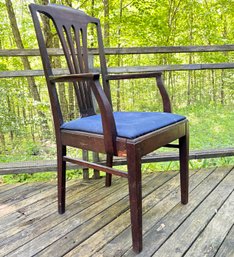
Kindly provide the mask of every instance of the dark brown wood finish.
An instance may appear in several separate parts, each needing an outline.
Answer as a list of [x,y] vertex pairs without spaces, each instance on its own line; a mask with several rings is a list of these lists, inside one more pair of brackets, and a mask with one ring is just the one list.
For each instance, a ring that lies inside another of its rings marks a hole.
[[134,143],[129,143],[127,146],[127,161],[128,171],[129,191],[130,207],[130,211],[132,231],[133,250],[138,253],[142,251],[142,185],[141,162],[141,156],[140,149],[136,147]]
[[179,150],[180,170],[180,176],[181,196],[181,201],[183,204],[187,204],[188,203],[188,199],[189,181],[189,173],[188,169],[189,153],[189,131],[188,124],[186,124],[186,128],[185,134],[184,136],[179,138]]
[[[32,15],[38,41],[50,97],[55,129],[57,146],[58,172],[58,207],[61,214],[65,212],[65,192],[66,162],[70,162],[85,167],[103,171],[107,173],[106,180],[106,187],[111,185],[112,174],[128,178],[132,233],[133,245],[133,250],[138,253],[142,250],[142,211],[141,158],[145,155],[163,146],[170,147],[179,148],[180,161],[181,187],[181,200],[184,205],[188,200],[188,122],[186,119],[182,121],[133,139],[122,138],[117,136],[116,126],[112,110],[111,95],[109,80],[121,79],[155,78],[157,86],[160,92],[162,99],[164,112],[172,112],[169,96],[164,86],[161,72],[126,74],[113,75],[107,74],[107,69],[101,30],[100,23],[98,19],[91,17],[80,11],[59,5],[39,6],[41,5],[30,4],[30,8]],[[64,121],[59,103],[56,87],[59,82],[72,82],[76,93],[78,106],[80,111],[81,117],[90,116],[95,114],[91,93],[92,91],[97,101],[101,115],[103,130],[103,135],[100,135],[78,131],[65,130],[60,128]],[[61,74],[61,76],[55,76],[51,67],[49,56],[45,44],[39,18],[40,13],[45,15],[53,21],[59,37],[67,63],[68,73]],[[94,24],[97,29],[100,62],[103,86],[102,88],[99,81],[99,73],[90,73],[88,62],[88,53],[87,28],[90,23]],[[97,164],[82,160],[80,160],[66,156],[66,147],[69,146],[107,154],[106,165]],[[127,157],[127,161],[128,173],[112,168],[114,156],[122,156]],[[169,143],[179,138],[179,145]]]

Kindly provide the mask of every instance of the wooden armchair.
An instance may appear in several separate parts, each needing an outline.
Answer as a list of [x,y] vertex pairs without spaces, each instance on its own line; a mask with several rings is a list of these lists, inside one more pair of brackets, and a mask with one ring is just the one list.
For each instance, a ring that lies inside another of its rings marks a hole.
[[[161,72],[111,75],[107,73],[100,23],[98,19],[89,16],[81,11],[59,5],[52,5],[44,6],[29,4],[38,41],[50,98],[56,136],[58,173],[58,209],[60,214],[65,213],[65,194],[66,162],[70,162],[91,168],[106,172],[106,186],[110,186],[112,174],[128,178],[133,247],[134,252],[140,252],[142,248],[142,205],[141,172],[141,157],[163,146],[179,148],[180,159],[181,201],[185,205],[188,201],[188,155],[189,147],[188,120],[183,116],[171,113],[171,104],[166,90],[163,84]],[[114,80],[145,78],[155,77],[157,86],[162,97],[164,112],[113,112],[112,108],[109,81]],[[54,76],[43,35],[39,17],[41,13],[52,20],[57,31],[65,56],[69,73],[61,76]],[[81,117],[68,122],[64,122],[56,88],[58,82],[73,82]],[[90,72],[88,64],[87,27],[90,23],[96,25],[103,89],[100,84],[99,74]],[[107,154],[106,166],[66,156],[66,146],[68,146]],[[123,172],[112,167],[113,156],[126,156],[128,172]],[[100,114],[96,114],[93,104],[91,90],[93,93],[99,106]],[[169,144],[178,138],[180,144]]]

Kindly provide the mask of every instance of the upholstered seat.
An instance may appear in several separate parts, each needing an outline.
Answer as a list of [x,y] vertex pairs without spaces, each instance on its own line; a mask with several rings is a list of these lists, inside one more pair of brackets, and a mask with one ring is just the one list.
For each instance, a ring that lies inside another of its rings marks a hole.
[[[116,125],[117,132],[117,136],[132,139],[146,134],[185,119],[185,117],[180,115],[170,113],[162,112],[115,112],[113,113]],[[61,129],[88,132],[88,133],[103,134],[103,131],[101,119],[101,115],[100,114],[76,119],[69,122],[64,123],[61,127]]]

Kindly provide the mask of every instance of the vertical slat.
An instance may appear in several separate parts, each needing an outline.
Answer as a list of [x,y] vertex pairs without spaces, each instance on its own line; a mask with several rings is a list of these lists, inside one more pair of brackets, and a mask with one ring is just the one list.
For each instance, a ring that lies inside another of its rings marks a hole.
[[57,28],[61,42],[62,46],[65,56],[68,66],[69,70],[71,73],[75,73],[74,67],[72,62],[70,56],[69,48],[68,47],[66,38],[64,36],[64,31],[66,35],[67,38],[67,35],[68,31],[67,33],[68,28],[64,25],[60,27],[57,27]]
[[[85,72],[89,72],[88,57],[88,52],[87,35],[87,26],[86,26],[81,29],[83,52],[82,57],[83,57],[83,61],[85,69]],[[84,84],[84,89],[85,95],[87,102],[87,104],[89,108],[93,108],[91,92],[91,88],[89,84],[87,84],[91,82],[89,82]]]
[[[77,58],[80,72],[89,72],[88,65],[87,47],[87,29],[83,26],[82,28],[77,26],[73,26],[75,38],[77,55]],[[92,101],[90,85],[88,83],[90,82],[82,82],[84,83],[79,83],[79,87],[83,98],[85,103],[85,109],[82,113],[82,117],[84,115],[94,114],[93,105]]]
[[[73,62],[73,71],[70,72],[73,73],[80,73],[81,68],[80,68],[77,57],[76,57],[74,44],[71,33],[71,30],[73,30],[75,35],[75,38],[73,39],[76,39],[76,31],[78,30],[73,27],[75,26],[68,26],[70,27],[65,27],[65,30],[69,47]],[[84,87],[85,82],[78,82],[78,84],[80,92],[79,91],[82,100],[81,109],[82,113],[84,108],[84,110],[87,110],[87,102],[85,94]],[[74,83],[75,88],[77,91],[77,83]],[[79,40],[78,42],[75,40],[76,43],[77,44],[79,44]]]
[[[75,71],[73,65],[71,61],[70,55],[67,44],[66,40],[64,36],[64,30],[66,34],[67,28],[64,26],[60,26],[62,27],[57,27],[57,28],[61,42],[65,56],[70,73],[75,73]],[[74,86],[76,94],[80,108],[82,108],[84,105],[83,100],[81,94],[81,93],[77,88],[76,83],[74,83]]]
[[80,28],[76,27],[74,29],[75,37],[76,45],[77,55],[80,67],[80,72],[85,72],[85,69],[82,56],[82,48],[80,42],[80,32],[81,34]]
[[[76,56],[74,44],[73,39],[71,33],[72,29],[73,30],[75,29],[71,26],[68,30],[68,27],[66,30],[66,34],[68,43],[70,50],[71,55],[73,62],[74,69],[75,73],[80,73],[80,69],[78,61]],[[75,34],[75,31],[74,32]]]

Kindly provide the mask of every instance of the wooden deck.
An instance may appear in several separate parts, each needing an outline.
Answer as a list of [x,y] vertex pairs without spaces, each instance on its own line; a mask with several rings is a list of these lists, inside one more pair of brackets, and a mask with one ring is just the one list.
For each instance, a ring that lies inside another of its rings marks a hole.
[[[109,188],[104,188],[104,180],[76,181],[68,181],[67,200],[67,212],[63,215],[57,214],[56,191],[56,182],[9,185],[0,185],[0,256],[12,256],[16,257],[39,256],[53,257],[60,256],[107,256],[135,256],[131,249],[131,242],[129,209],[127,179],[114,178],[113,186]],[[177,172],[167,172],[144,174],[143,179],[143,219],[144,245],[143,252],[137,256],[173,257],[177,256],[196,257],[210,256],[223,257],[234,256],[234,167],[224,167],[220,168],[206,169],[190,172],[190,200],[187,206],[180,205],[179,176]]]

